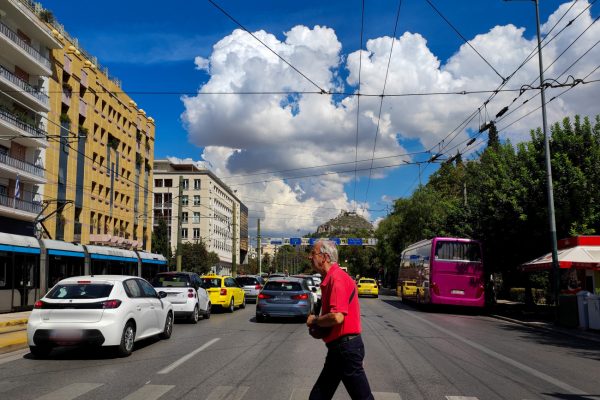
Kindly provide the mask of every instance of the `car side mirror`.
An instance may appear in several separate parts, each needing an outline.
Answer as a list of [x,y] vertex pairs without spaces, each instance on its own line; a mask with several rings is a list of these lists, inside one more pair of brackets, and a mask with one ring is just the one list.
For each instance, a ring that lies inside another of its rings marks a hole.
[[163,298],[167,297],[167,293],[163,291],[159,291],[158,293],[158,297],[161,298]]

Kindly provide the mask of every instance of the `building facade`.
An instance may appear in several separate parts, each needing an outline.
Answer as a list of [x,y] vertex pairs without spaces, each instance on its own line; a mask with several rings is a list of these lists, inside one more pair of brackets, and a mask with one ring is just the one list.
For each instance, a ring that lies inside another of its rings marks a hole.
[[51,95],[48,132],[51,139],[46,154],[47,182],[45,197],[50,200],[44,212],[47,219],[43,224],[45,236],[53,239],[84,244],[93,244],[150,251],[151,247],[152,215],[152,169],[154,149],[155,123],[123,90],[119,81],[109,75],[108,70],[99,66],[96,58],[86,53],[78,44],[58,23],[52,21],[48,24],[63,47],[52,51],[53,73],[49,83]]
[[9,233],[33,236],[35,232],[35,222],[42,209],[42,201],[48,196],[44,191],[44,184],[51,178],[44,165],[46,149],[49,144],[47,137],[49,124],[47,118],[52,106],[48,95],[49,79],[53,72],[50,51],[61,48],[62,44],[53,34],[46,24],[41,21],[33,8],[18,0],[0,0],[0,231]]
[[[175,255],[177,245],[177,220],[180,203],[182,208],[181,233],[182,241],[191,243],[203,241],[209,251],[213,251],[219,256],[222,266],[226,267],[232,265],[232,256],[235,252],[237,257],[236,261],[239,265],[247,253],[247,234],[248,228],[247,209],[236,196],[233,191],[209,170],[200,168],[195,163],[173,163],[168,160],[155,160],[154,165],[154,226],[156,227],[160,219],[164,219],[168,227],[170,245]],[[181,176],[183,184],[183,194],[179,200],[179,180]],[[244,209],[247,216],[242,217]],[[247,232],[244,236],[240,236],[242,232]]]

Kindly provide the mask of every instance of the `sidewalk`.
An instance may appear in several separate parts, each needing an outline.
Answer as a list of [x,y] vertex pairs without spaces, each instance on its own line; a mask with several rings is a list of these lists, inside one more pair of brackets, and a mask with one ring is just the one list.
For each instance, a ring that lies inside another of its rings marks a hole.
[[28,318],[31,312],[24,312],[4,314],[0,314],[0,354],[9,352],[27,347],[27,338],[26,331]]

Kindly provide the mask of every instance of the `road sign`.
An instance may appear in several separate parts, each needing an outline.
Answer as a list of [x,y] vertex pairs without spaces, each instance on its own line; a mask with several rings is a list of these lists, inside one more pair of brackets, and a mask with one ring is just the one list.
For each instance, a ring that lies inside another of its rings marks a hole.
[[293,246],[301,245],[302,243],[302,238],[290,238],[289,240],[289,244]]
[[334,242],[335,243],[337,244],[335,245],[340,245],[341,241],[340,238],[329,238],[329,240]]

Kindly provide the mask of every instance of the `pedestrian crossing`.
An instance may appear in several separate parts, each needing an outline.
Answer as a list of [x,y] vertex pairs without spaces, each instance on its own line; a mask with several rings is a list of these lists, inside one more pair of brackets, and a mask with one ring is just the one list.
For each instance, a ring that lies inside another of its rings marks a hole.
[[[93,394],[95,390],[104,388],[108,383],[83,382],[85,383],[73,383],[41,395],[31,397],[32,400],[68,400],[83,399],[87,397],[98,398],[99,393]],[[217,386],[203,393],[193,392],[193,398],[201,400],[240,400],[255,399],[256,395],[249,386]],[[153,400],[178,398],[182,395],[176,389],[175,385],[146,384],[121,398],[121,400]],[[273,400],[305,400],[309,398],[310,388],[291,388],[288,395]],[[375,400],[403,400],[411,397],[402,397],[400,393],[375,391],[373,393]],[[7,394],[11,389],[18,390],[21,385],[17,382],[0,382],[0,393]],[[454,395],[447,395],[439,397],[439,400],[479,400],[479,397]],[[348,397],[341,385],[334,399],[346,400]],[[111,397],[111,399],[118,400],[118,396]]]

